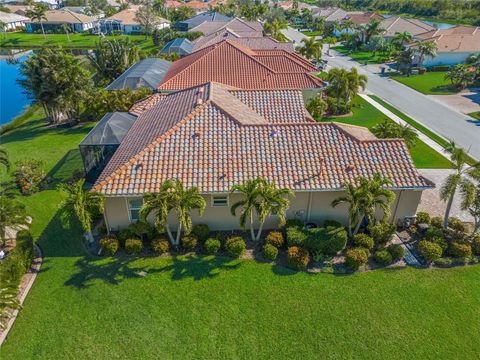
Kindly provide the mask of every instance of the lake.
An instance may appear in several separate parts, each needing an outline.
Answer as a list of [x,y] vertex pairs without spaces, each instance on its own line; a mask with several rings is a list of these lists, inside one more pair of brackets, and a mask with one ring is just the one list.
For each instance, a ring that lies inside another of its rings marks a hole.
[[[7,61],[8,55],[0,54],[0,125],[6,124],[18,115],[22,113],[31,102],[31,101],[24,92],[23,88],[15,82],[19,77],[19,70],[20,64],[28,58],[28,53],[24,52],[16,52],[14,56],[18,63],[10,63]],[[9,53],[14,50],[8,50]]]

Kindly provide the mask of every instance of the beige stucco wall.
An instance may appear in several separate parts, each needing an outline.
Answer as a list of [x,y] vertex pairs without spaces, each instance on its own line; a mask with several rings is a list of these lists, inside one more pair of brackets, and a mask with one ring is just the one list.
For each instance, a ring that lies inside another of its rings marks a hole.
[[[342,195],[342,191],[327,191],[325,192],[298,192],[295,197],[291,199],[290,207],[287,212],[287,218],[298,218],[304,221],[309,221],[321,225],[325,220],[330,219],[336,220],[346,224],[348,218],[347,209],[347,205],[340,205],[333,209],[330,204],[336,198]],[[201,218],[195,210],[192,215],[193,223],[205,223],[209,225],[212,230],[230,230],[239,228],[239,220],[238,216],[235,217],[230,214],[230,206],[241,198],[239,194],[234,194],[229,196],[229,202],[228,206],[212,206],[210,195],[204,195],[207,206]],[[108,226],[111,230],[115,231],[128,226],[130,222],[129,218],[127,202],[129,198],[121,197],[107,197],[105,203],[105,218]],[[396,199],[392,206],[392,219],[396,221],[405,217],[415,215],[422,191],[408,190],[401,191],[395,191]],[[265,228],[274,228],[279,220],[273,215],[266,221]],[[170,214],[169,221],[172,227],[176,226],[176,220],[174,214]]]

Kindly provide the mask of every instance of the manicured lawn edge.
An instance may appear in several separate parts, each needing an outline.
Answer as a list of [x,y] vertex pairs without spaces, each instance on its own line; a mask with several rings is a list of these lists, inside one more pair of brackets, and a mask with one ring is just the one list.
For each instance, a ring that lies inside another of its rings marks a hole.
[[402,76],[396,75],[391,76],[391,80],[392,79],[421,93],[427,95],[450,95],[457,94],[460,90],[455,89],[451,84],[444,79],[446,71],[431,71],[421,75]]

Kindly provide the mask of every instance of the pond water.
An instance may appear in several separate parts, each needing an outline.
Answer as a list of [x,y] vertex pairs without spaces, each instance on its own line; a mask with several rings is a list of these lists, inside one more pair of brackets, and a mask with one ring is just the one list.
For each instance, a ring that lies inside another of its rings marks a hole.
[[[447,29],[456,26],[456,25],[448,23],[439,22],[427,20],[419,19],[421,20],[425,23],[434,27],[437,29]],[[396,15],[389,14],[385,14],[383,15],[387,18],[394,16]]]
[[[4,50],[0,55],[0,125],[6,124],[18,115],[22,113],[31,102],[31,101],[25,93],[23,89],[16,81],[20,76],[19,71],[20,64],[28,58],[28,52],[9,50],[7,55]],[[13,58],[17,61],[13,63],[7,60]]]

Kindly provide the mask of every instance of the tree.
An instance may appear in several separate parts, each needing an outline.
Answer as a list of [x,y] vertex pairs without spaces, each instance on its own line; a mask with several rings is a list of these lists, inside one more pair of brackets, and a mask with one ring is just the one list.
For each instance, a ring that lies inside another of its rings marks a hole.
[[304,38],[305,39],[302,39],[303,46],[299,48],[299,52],[307,58],[307,59],[316,61],[321,59],[322,45],[321,41],[317,41],[316,42],[315,37],[309,37],[308,39]]
[[372,132],[376,137],[381,138],[403,138],[410,149],[415,145],[418,140],[418,135],[416,131],[412,127],[407,124],[403,125],[403,126],[388,120],[376,125],[372,128]]
[[3,195],[0,195],[0,241],[3,246],[6,240],[6,232],[7,228],[14,230],[19,230],[28,225],[25,207],[24,205],[14,200],[10,199]]
[[334,97],[336,101],[336,108],[339,109],[341,103],[349,104],[354,97],[358,94],[359,88],[366,89],[367,76],[358,74],[357,68],[353,68],[349,71],[339,68],[332,68],[328,73],[326,78],[329,83],[328,92],[329,95]]
[[363,31],[365,36],[364,38],[364,42],[368,44],[369,43],[372,36],[381,34],[382,31],[380,27],[381,24],[379,20],[375,19],[371,19],[365,26],[364,24]]
[[392,41],[395,44],[400,48],[398,49],[403,49],[404,45],[412,42],[413,38],[412,34],[406,31],[402,32],[396,32]]
[[418,65],[422,65],[425,57],[427,56],[432,58],[436,56],[436,52],[438,48],[436,43],[433,41],[417,41],[415,45],[414,51],[419,57]]
[[161,19],[153,9],[153,8],[149,3],[146,4],[139,7],[136,13],[136,18],[141,25],[143,26],[146,37],[152,34],[153,30],[157,27]]
[[462,200],[461,209],[463,210],[467,210],[474,219],[474,233],[480,230],[480,183],[476,187],[471,183],[461,189]]
[[275,19],[271,22],[265,23],[264,26],[264,30],[265,34],[270,36],[275,39],[283,42],[288,40],[285,35],[280,31],[287,28],[287,23],[283,21],[279,21],[278,19]]
[[330,51],[331,45],[332,45],[336,44],[337,40],[337,38],[335,37],[328,37],[323,40],[324,42],[324,43],[328,44],[327,53],[328,56],[330,56]]
[[[444,217],[444,229],[448,228],[449,217],[456,191],[460,187],[461,190],[470,197],[473,185],[472,179],[480,182],[480,161],[472,165],[468,165],[468,155],[465,150],[456,146],[455,142],[451,141],[449,145],[445,150],[446,152],[450,154],[450,158],[454,172],[447,177],[440,190],[440,197],[442,200],[447,202],[447,205]],[[467,200],[464,205],[470,203]]]
[[457,64],[449,69],[445,75],[445,79],[450,80],[453,85],[459,89],[464,89],[470,84],[474,82],[475,78],[475,71],[471,70],[472,66],[465,64]]
[[356,228],[356,224],[359,222],[360,210],[360,203],[363,195],[361,190],[357,187],[350,183],[345,183],[345,195],[339,197],[332,201],[331,206],[335,207],[341,204],[348,204],[348,231],[350,239],[353,235],[353,229]]
[[0,164],[4,166],[8,172],[10,169],[10,163],[8,153],[3,147],[0,147]]
[[47,19],[45,15],[46,11],[49,9],[47,4],[42,3],[35,3],[33,7],[33,9],[30,9],[25,12],[25,15],[33,21],[36,21],[40,23],[41,28],[44,38],[46,38],[46,35],[44,30],[43,21]]
[[173,24],[174,23],[186,20],[194,16],[195,16],[195,10],[192,8],[184,6],[182,6],[169,11],[170,12],[170,20]]
[[414,51],[410,48],[404,50],[399,52],[396,58],[397,68],[398,72],[406,73],[408,77],[409,76],[411,72],[413,57],[414,59]]
[[327,110],[328,106],[328,104],[323,100],[321,92],[314,97],[309,100],[306,106],[307,110],[311,114],[313,118],[317,119],[321,119]]
[[59,191],[64,192],[67,196],[63,204],[66,209],[74,213],[83,229],[86,233],[86,239],[93,242],[92,230],[93,220],[103,212],[104,198],[102,194],[91,190],[84,187],[85,179],[81,179],[73,184],[69,184],[63,183],[58,186]]
[[64,31],[67,36],[67,41],[70,42],[69,34],[70,28],[70,26],[68,24],[64,23],[61,27],[63,31]]

